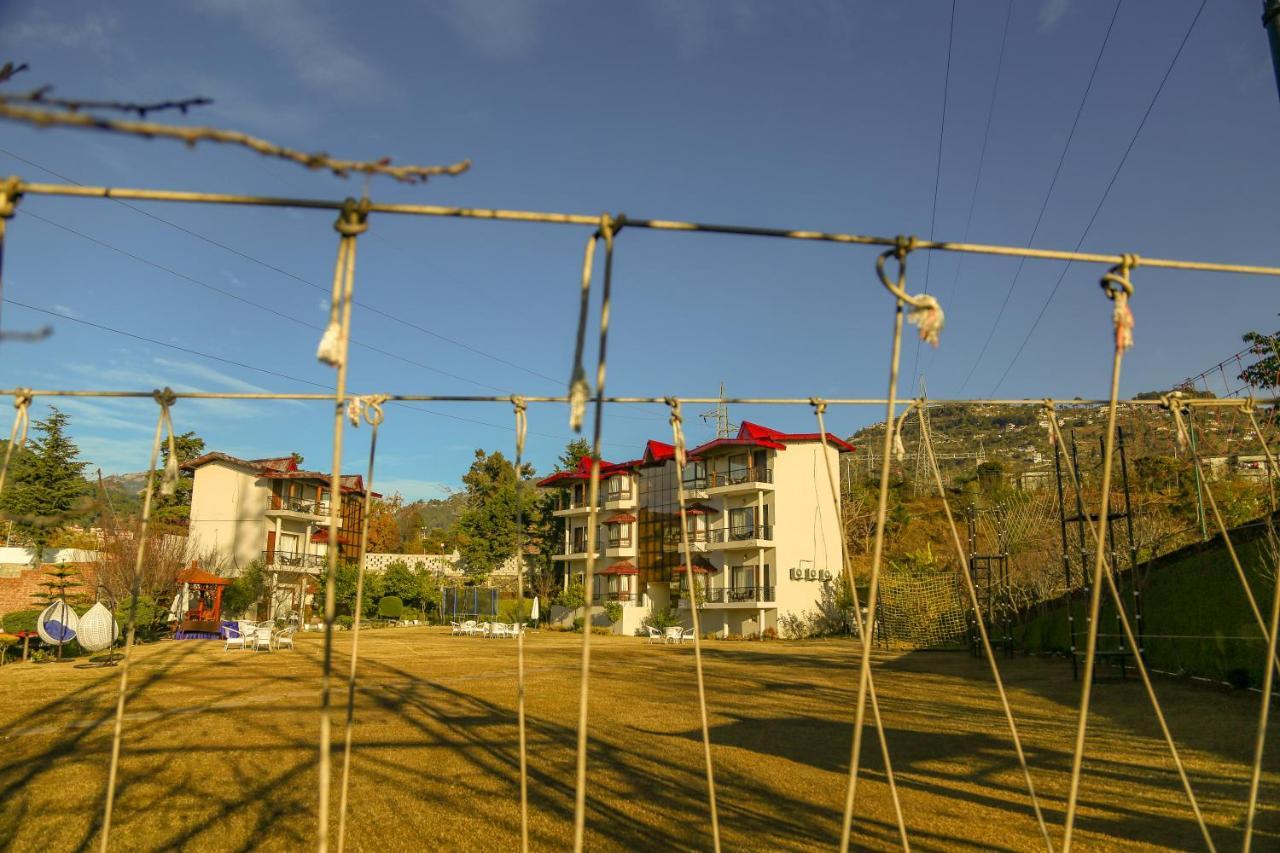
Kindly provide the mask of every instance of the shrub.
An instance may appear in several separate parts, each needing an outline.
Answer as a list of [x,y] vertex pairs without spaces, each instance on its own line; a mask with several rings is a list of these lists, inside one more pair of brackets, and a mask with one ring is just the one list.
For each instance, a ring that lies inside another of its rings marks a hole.
[[8,633],[14,633],[20,631],[36,631],[36,622],[41,610],[34,609],[32,610],[21,610],[8,613],[3,616],[3,630]]
[[224,613],[230,616],[239,616],[248,612],[255,607],[265,593],[267,584],[265,575],[261,562],[255,561],[247,565],[240,575],[234,578],[224,591],[222,600]]
[[573,621],[572,631],[577,632],[581,632],[583,629],[584,621],[584,617],[576,617]]
[[13,653],[15,657],[20,656],[21,652],[21,639],[15,635],[9,634],[0,634],[0,666],[5,662],[10,653],[10,649],[14,649]]
[[667,610],[654,612],[644,620],[644,624],[652,627],[658,630],[664,630],[669,627],[676,627],[679,623],[678,615],[675,608],[668,608]]
[[406,620],[419,620],[423,618],[423,616],[421,612],[415,608],[406,607],[403,612],[402,618]]
[[773,627],[766,627],[762,633],[763,640],[772,640],[777,639],[778,635],[777,630]]
[[[135,638],[145,641],[158,639],[167,629],[168,619],[168,607],[159,603],[153,596],[141,595],[137,598],[135,614]],[[114,615],[120,627],[122,636],[126,636],[131,607],[132,598],[125,598],[117,604]]]
[[611,624],[621,621],[623,616],[623,607],[620,602],[612,601],[608,601],[603,606],[604,612],[606,616]]
[[402,599],[397,596],[383,596],[378,603],[378,615],[387,619],[399,620],[402,616],[404,609],[404,605]]
[[556,599],[556,603],[563,607],[570,609],[575,609],[583,607],[585,603],[585,592],[582,583],[573,583],[559,593]]
[[592,634],[597,635],[610,635],[613,633],[611,628],[600,626],[592,626]]
[[340,615],[336,617],[336,624],[341,627],[348,630],[352,628],[354,621],[352,617],[348,615]]

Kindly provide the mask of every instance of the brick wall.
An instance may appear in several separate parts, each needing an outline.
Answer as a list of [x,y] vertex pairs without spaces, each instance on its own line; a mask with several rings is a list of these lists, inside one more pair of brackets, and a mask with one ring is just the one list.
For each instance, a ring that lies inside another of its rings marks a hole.
[[[48,579],[46,572],[52,566],[44,563],[39,569],[13,564],[0,564],[0,616],[12,611],[36,609],[41,601],[34,596],[47,590],[39,584]],[[78,580],[83,586],[70,588],[69,594],[90,595],[96,580],[93,563],[68,564],[80,573]]]

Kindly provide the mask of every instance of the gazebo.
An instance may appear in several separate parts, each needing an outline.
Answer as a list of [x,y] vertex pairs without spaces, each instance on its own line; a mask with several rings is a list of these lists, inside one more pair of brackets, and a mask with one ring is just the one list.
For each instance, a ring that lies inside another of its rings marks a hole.
[[218,639],[221,635],[221,611],[223,590],[231,581],[226,578],[201,570],[194,563],[178,574],[176,580],[179,585],[170,613],[170,621],[174,623],[174,639]]

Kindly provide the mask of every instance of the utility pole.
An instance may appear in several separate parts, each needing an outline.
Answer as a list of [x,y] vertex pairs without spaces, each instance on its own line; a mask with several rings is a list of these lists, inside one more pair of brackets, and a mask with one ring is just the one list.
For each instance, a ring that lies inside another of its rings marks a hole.
[[1267,31],[1278,88],[1280,88],[1280,0],[1263,0],[1263,6],[1262,23]]
[[716,424],[716,438],[731,438],[730,426],[724,383],[720,383],[719,400],[715,408],[699,415],[704,422],[714,420]]

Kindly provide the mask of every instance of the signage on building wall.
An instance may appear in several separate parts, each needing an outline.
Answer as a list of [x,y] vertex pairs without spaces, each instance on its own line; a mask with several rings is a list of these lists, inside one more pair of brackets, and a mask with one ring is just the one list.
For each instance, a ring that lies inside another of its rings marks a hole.
[[831,571],[827,569],[803,568],[790,568],[790,579],[795,580],[824,581],[830,581],[833,576]]

